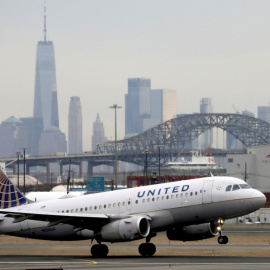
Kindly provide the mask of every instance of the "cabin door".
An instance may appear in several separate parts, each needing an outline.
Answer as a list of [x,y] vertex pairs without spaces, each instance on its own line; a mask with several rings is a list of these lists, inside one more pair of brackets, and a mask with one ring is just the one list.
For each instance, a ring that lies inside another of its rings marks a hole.
[[203,185],[202,196],[203,200],[203,204],[212,203],[212,191],[213,181],[204,181]]

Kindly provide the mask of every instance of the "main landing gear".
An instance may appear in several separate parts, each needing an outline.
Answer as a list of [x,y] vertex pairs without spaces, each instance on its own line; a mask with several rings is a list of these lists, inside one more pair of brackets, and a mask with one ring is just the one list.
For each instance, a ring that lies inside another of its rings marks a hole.
[[[152,243],[150,243],[151,238],[155,237],[158,234],[154,233],[152,233],[146,237],[146,243],[141,243],[138,249],[139,253],[144,257],[150,256],[148,257],[150,257],[154,255],[156,251],[156,246]],[[91,253],[94,258],[105,258],[108,254],[109,250],[107,246],[107,245],[99,243],[94,245],[91,248]]]
[[224,223],[224,222],[220,217],[217,222],[217,229],[220,236],[219,236],[217,241],[218,241],[219,244],[227,244],[228,242],[228,237],[223,235],[222,234],[222,226]]
[[108,247],[106,246],[108,245],[102,244],[96,244],[91,247],[91,253],[93,257],[98,258],[102,258],[106,257],[109,251]]
[[156,247],[153,243],[149,243],[152,237],[154,237],[158,234],[155,233],[154,233],[150,234],[150,235],[146,237],[146,243],[144,243],[140,244],[139,248],[138,249],[139,253],[144,257],[150,256],[148,257],[150,257],[154,255],[156,251]]

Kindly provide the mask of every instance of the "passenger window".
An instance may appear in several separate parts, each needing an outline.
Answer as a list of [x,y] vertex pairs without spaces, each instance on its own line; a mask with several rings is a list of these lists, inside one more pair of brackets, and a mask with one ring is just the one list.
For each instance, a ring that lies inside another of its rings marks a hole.
[[111,208],[111,204],[109,204],[108,207]]
[[231,189],[232,185],[228,185],[230,186],[227,186],[226,191],[231,191]]
[[85,207],[85,211],[89,210],[87,209],[89,208]]
[[167,194],[166,199],[169,199],[169,196]]
[[143,203],[145,203],[145,199],[143,199]]
[[157,201],[159,201],[159,197],[157,197]]
[[150,198],[149,199],[148,197],[147,202],[150,202]]
[[97,207],[97,206],[95,206],[94,208],[96,211]]
[[176,194],[176,198],[180,197],[179,196],[179,194]]
[[240,189],[239,185],[233,185],[233,191]]
[[88,209],[91,211],[92,210],[92,206]]
[[81,207],[80,212],[83,212],[83,208],[82,209]]
[[100,204],[99,209],[102,209],[102,205],[101,206]]
[[73,211],[75,210],[71,209],[71,213],[75,212]]
[[125,202],[124,203],[123,201],[122,206],[125,206]]
[[195,195],[197,195],[198,194],[196,190]]
[[118,201],[118,207],[122,206],[121,205],[120,201],[119,203]]
[[135,203],[138,204],[138,200],[136,200]]
[[116,207],[116,203],[115,204],[114,202],[113,207]]
[[155,198],[152,198],[152,201],[155,201]]
[[106,205],[104,205],[104,210],[106,207]]

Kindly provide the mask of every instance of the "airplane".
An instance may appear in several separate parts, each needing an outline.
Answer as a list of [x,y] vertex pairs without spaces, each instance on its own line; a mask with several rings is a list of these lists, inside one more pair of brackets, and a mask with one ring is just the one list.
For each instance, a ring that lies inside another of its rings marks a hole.
[[98,243],[91,246],[91,253],[93,257],[107,257],[109,250],[105,242],[124,242],[145,239],[145,243],[140,244],[138,250],[143,257],[155,255],[156,249],[155,245],[149,241],[159,233],[165,231],[169,240],[186,241],[192,241],[201,240],[218,236],[218,244],[224,244],[228,243],[228,237],[222,234],[222,226],[225,220],[245,215],[255,211],[264,206],[266,202],[266,198],[263,193],[252,188],[244,181],[233,177],[219,176],[210,177],[166,183],[93,194],[84,195],[72,198],[59,199],[39,202],[31,202],[16,188],[4,173],[0,170],[0,234],[37,239],[67,241],[89,239]]

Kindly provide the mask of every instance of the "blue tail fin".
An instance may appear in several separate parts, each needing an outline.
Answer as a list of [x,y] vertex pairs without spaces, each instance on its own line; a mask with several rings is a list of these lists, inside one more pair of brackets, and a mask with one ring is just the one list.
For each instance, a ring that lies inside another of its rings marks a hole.
[[28,204],[29,202],[23,195],[13,184],[1,170],[0,171],[0,209],[3,209],[18,206],[25,204]]

